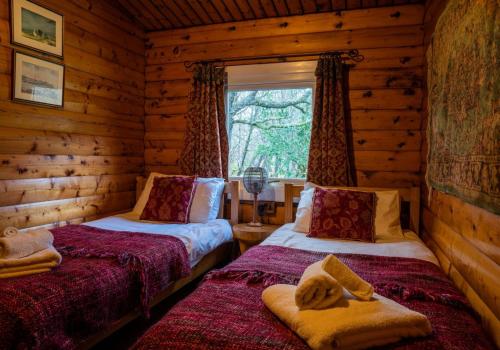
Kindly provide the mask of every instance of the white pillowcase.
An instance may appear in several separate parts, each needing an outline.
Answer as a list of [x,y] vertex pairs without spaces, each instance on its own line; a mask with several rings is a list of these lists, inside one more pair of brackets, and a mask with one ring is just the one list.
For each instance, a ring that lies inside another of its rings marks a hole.
[[[189,222],[194,223],[204,223],[217,218],[223,190],[224,190],[224,179],[220,178],[196,178],[196,188],[192,202],[190,212]],[[149,176],[142,192],[132,212],[133,212],[134,216],[140,217],[146,205],[156,177],[163,177],[180,176],[178,175],[168,175],[152,172]]]
[[[400,223],[400,205],[399,192],[396,190],[382,190],[380,191],[374,191],[377,197],[376,213],[375,220],[375,240],[381,240],[402,239],[404,238]],[[293,230],[299,232],[308,233],[310,227],[314,189],[317,185],[310,183],[306,183],[301,195],[297,210],[296,219],[294,223]],[[344,188],[340,187],[341,189],[359,191],[357,188]],[[335,187],[323,187],[326,188],[337,188]]]
[[224,179],[220,178],[197,178],[196,182],[197,184],[190,211],[190,215],[189,222],[194,223],[205,223],[211,220],[215,220],[217,218],[224,186]]

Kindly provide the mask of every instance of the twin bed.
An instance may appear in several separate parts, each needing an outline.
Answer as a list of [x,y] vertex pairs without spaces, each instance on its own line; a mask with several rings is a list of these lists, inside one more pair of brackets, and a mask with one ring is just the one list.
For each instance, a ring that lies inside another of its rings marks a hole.
[[[293,230],[293,198],[299,196],[302,186],[287,185],[285,191],[285,224],[260,245],[251,249],[239,258],[223,268],[209,272],[196,290],[176,305],[134,345],[134,349],[308,349],[307,344],[266,308],[261,299],[262,292],[267,286],[278,283],[296,284],[307,266],[332,253],[374,286],[376,292],[427,316],[433,326],[433,335],[424,338],[408,339],[384,348],[405,349],[486,349],[493,348],[468,302],[441,270],[435,256],[418,237],[419,198],[418,189],[398,189],[401,200],[409,203],[408,228],[400,239],[386,239],[371,243],[312,238]],[[205,224],[163,224],[140,221],[132,212],[91,222],[84,225],[54,231],[55,238],[66,255],[61,267],[42,278],[34,276],[14,280],[0,285],[0,327],[4,335],[0,338],[0,348],[88,348],[197,277],[210,270],[230,256],[231,229],[227,220],[217,219]],[[231,223],[237,223],[239,190],[237,182],[225,185],[225,194],[231,193]],[[123,269],[121,250],[136,258],[135,270]],[[167,237],[176,237],[186,248],[187,256],[183,256]],[[110,249],[101,256],[91,249],[102,243]],[[109,241],[103,230],[112,230],[117,236]],[[131,243],[112,246],[118,236]],[[85,241],[86,236],[95,237],[96,242]],[[144,185],[141,179],[138,183],[138,194]],[[157,264],[168,265],[166,269],[159,269]],[[69,307],[70,303],[79,303],[79,307]],[[59,284],[66,287],[55,288]]]

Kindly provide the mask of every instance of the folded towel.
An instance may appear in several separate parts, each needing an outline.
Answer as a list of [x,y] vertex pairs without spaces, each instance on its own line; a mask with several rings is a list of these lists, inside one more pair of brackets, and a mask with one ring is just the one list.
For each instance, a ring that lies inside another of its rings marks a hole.
[[336,279],[322,269],[322,261],[319,261],[306,268],[297,286],[295,297],[295,302],[299,309],[303,310],[308,309],[324,309],[333,306],[339,299],[343,297],[343,289]]
[[54,239],[52,233],[45,229],[40,229],[27,232],[28,233],[18,234],[13,236],[0,238],[0,259],[15,259],[25,257],[48,248],[52,245]]
[[52,246],[47,249],[38,252],[27,257],[15,259],[0,259],[0,278],[6,278],[23,276],[37,273],[48,272],[52,268],[60,264],[62,260],[61,256]]
[[331,275],[346,289],[353,295],[362,300],[370,300],[374,290],[372,285],[365,281],[343,263],[335,256],[330,254],[323,261],[322,268]]
[[18,234],[20,232],[14,227],[8,227],[1,231],[0,232],[0,237],[12,237]]
[[299,310],[294,301],[296,286],[279,284],[266,288],[261,295],[266,306],[289,327],[308,343],[311,348],[320,350],[337,349],[361,349],[389,344],[398,341],[403,338],[429,335],[432,331],[430,323],[426,317],[378,294],[374,294],[371,301],[360,301],[345,292],[344,298],[337,302],[334,308],[322,310]]
[[62,260],[61,256],[54,247],[50,246],[49,248],[38,252],[29,256],[21,258],[13,259],[0,259],[0,272],[6,268],[21,267],[25,267],[29,268],[30,266],[38,264],[56,262],[56,265],[60,264]]

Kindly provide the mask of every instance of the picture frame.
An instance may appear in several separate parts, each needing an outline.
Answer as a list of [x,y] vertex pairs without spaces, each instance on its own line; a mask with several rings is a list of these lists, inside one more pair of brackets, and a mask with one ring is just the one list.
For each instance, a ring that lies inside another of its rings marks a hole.
[[64,104],[64,95],[65,67],[63,64],[57,63],[24,53],[15,50],[13,54],[12,93],[12,97],[13,101],[21,103],[48,106],[56,108],[62,108]]
[[63,15],[27,0],[11,0],[10,12],[11,16],[11,44],[28,48],[43,53],[55,56],[62,59],[63,53],[64,20]]

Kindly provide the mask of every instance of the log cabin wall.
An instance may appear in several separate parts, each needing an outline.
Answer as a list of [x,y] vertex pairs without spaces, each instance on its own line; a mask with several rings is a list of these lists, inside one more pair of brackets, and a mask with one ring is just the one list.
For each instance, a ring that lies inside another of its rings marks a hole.
[[[106,0],[43,0],[35,1],[64,15],[64,59],[55,61],[64,63],[66,68],[64,102],[64,108],[56,109],[19,104],[10,101],[12,57],[9,28],[9,1],[2,0],[0,6],[0,227],[10,225],[20,228],[81,222],[98,216],[128,209],[133,206],[135,199],[135,176],[143,173],[144,101],[144,69],[145,63],[144,32]],[[33,51],[19,50],[28,53]]]
[[[420,181],[421,121],[423,66],[423,5],[405,5],[371,9],[357,10],[229,23],[148,33],[147,38],[146,61],[145,157],[146,171],[158,171],[166,173],[179,173],[178,161],[183,144],[191,73],[186,70],[182,62],[209,59],[243,58],[257,56],[314,53],[355,48],[365,56],[365,61],[356,64],[350,73],[350,98],[357,178],[359,186],[397,186],[418,185]],[[282,207],[271,222],[282,223]],[[246,63],[259,62],[250,60]]]
[[[500,216],[494,214],[483,209],[467,203],[456,197],[433,189],[429,200],[429,193],[423,180],[422,202],[424,205],[422,218],[423,224],[423,230],[422,235],[426,243],[437,256],[443,269],[468,298],[474,308],[481,317],[485,328],[492,334],[497,346],[500,347],[500,277]],[[431,0],[426,3],[424,22],[424,47],[427,48],[432,39],[439,40],[439,38],[432,38],[435,26],[441,14],[446,7],[447,1],[439,0]],[[428,148],[426,134],[428,115],[427,97],[424,96],[422,132],[423,139],[422,156],[422,176],[425,175]]]

